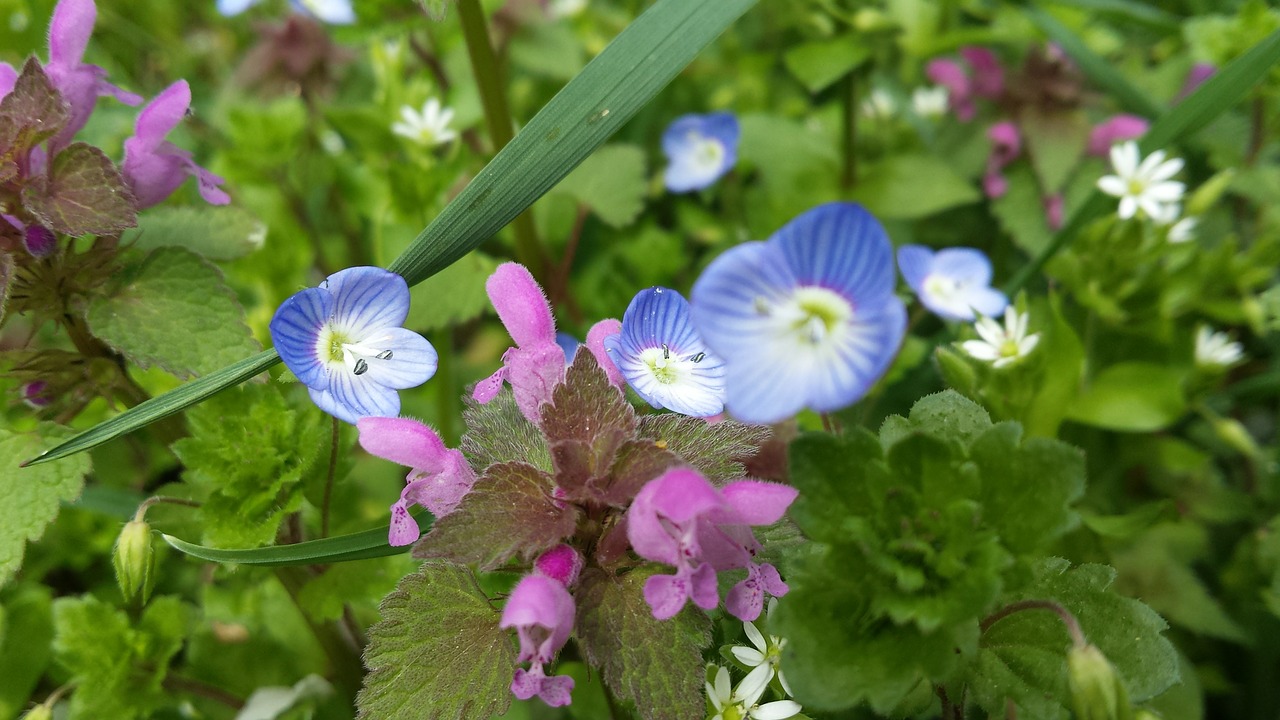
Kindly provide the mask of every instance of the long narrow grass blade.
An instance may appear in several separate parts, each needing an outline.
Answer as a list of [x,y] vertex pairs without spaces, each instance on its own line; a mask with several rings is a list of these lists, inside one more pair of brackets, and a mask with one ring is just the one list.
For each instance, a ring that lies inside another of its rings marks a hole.
[[[1139,142],[1144,154],[1167,147],[1206,126],[1220,115],[1238,104],[1280,59],[1280,31],[1276,31],[1248,51],[1219,70],[1191,94],[1159,117]],[[1013,295],[1020,290],[1090,221],[1102,215],[1114,206],[1114,200],[1095,190],[1085,203],[1075,210],[1050,244],[1036,257],[1020,269],[1003,289]]]
[[[688,65],[698,53],[758,1],[754,0],[660,0],[631,24],[552,99],[415,240],[390,267],[413,285],[440,271],[488,239],[545,193],[616,131]],[[280,361],[273,349],[210,374],[124,412],[26,463],[45,462],[89,449],[191,406],[219,391],[244,381]]]
[[[161,535],[168,544],[183,553],[202,560],[221,563],[266,566],[279,566],[325,564],[383,557],[407,552],[412,546],[392,546],[388,544],[387,528],[383,527],[351,534],[291,544],[251,549],[220,549],[193,544],[169,535]],[[420,512],[414,517],[424,531],[431,525],[432,517],[429,513]]]
[[1119,21],[1143,24],[1155,29],[1167,32],[1180,32],[1182,21],[1180,17],[1149,4],[1132,0],[1049,0],[1054,4],[1086,11],[1094,15],[1106,16]]

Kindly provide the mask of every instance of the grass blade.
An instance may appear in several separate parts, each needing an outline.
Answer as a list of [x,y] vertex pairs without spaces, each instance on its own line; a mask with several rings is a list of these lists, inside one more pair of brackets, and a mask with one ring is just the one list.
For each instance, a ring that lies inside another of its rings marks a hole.
[[[291,544],[249,549],[220,549],[193,544],[169,535],[161,535],[169,545],[183,553],[202,560],[221,563],[263,566],[288,566],[336,563],[382,557],[407,552],[413,545],[395,547],[388,544],[387,527],[380,527],[357,533]],[[431,524],[432,516],[424,511],[414,516],[424,532]]]

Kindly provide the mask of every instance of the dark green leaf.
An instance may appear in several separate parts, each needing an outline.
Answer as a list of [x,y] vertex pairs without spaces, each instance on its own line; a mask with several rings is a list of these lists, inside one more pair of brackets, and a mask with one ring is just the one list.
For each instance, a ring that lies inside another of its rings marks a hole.
[[984,522],[996,529],[1005,547],[1016,553],[1034,553],[1077,525],[1080,519],[1070,506],[1081,497],[1085,488],[1085,472],[1084,455],[1080,450],[1058,440],[1047,438],[1022,438],[1021,428],[1015,423],[1005,422],[994,427],[973,443],[970,457],[978,465],[983,481],[981,498]]
[[77,142],[62,150],[53,158],[46,181],[28,184],[23,191],[23,203],[43,224],[59,232],[73,236],[89,234],[112,235],[137,224],[134,198],[113,162],[97,147]]
[[[409,551],[409,546],[392,547],[388,543],[388,532],[385,526],[347,535],[285,545],[246,549],[227,549],[202,546],[186,542],[166,534],[162,538],[172,547],[195,558],[217,563],[269,566],[282,566],[328,564],[382,557],[403,553]],[[420,527],[429,525],[431,518],[430,513],[420,512],[414,516]]]
[[756,456],[762,445],[772,436],[769,427],[749,425],[730,420],[710,425],[703,419],[668,413],[640,416],[638,433],[640,437],[650,439],[659,447],[674,453],[713,482],[719,484],[743,477],[745,472],[744,463]]

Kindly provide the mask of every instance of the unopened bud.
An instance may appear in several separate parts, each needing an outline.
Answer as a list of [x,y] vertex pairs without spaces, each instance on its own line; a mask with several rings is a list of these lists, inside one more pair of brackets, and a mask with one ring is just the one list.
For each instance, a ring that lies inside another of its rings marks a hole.
[[1231,418],[1220,418],[1213,419],[1212,426],[1218,438],[1242,454],[1248,457],[1258,457],[1261,451],[1247,429],[1238,421]]
[[118,583],[125,601],[130,604],[142,605],[146,603],[154,587],[155,573],[155,555],[151,540],[150,526],[144,521],[135,519],[124,526],[117,540],[113,555],[113,563]]
[[1071,648],[1068,654],[1068,677],[1076,720],[1133,720],[1133,713],[1125,689],[1107,658],[1095,645],[1085,645]]
[[47,704],[42,704],[34,707],[22,716],[22,720],[52,720],[53,716],[51,708]]
[[573,587],[584,565],[584,559],[578,551],[569,545],[561,544],[543,553],[534,563],[536,569],[541,574],[558,581],[567,587]]

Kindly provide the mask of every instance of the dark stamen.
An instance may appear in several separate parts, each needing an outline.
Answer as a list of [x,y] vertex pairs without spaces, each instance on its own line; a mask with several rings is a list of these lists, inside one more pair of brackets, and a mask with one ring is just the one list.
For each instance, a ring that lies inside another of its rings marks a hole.
[[378,353],[375,357],[381,360],[388,360],[392,358],[393,354],[392,350],[388,349]]
[[693,356],[692,361],[694,363],[699,363],[705,358],[706,352],[700,352]]
[[668,346],[665,342],[662,346],[663,350],[664,359],[670,359],[670,354]]
[[357,376],[367,372],[368,368],[367,362],[363,359],[357,359],[353,372]]

